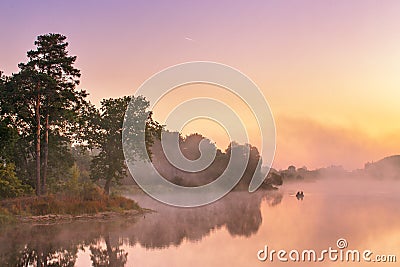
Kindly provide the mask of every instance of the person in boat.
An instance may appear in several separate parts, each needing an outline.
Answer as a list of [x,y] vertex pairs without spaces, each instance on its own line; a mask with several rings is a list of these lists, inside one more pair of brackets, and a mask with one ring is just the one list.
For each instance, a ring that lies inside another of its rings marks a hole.
[[304,196],[304,195],[303,191],[298,191],[296,194],[296,198],[298,199],[302,199]]

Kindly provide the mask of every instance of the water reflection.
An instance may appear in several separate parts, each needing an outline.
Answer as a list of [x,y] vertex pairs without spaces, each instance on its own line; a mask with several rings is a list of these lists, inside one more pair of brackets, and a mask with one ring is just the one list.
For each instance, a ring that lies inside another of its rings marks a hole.
[[[42,226],[27,225],[0,230],[0,266],[164,266],[188,266],[192,267],[215,266],[223,267],[262,266],[286,266],[297,265],[286,262],[262,262],[257,259],[257,251],[268,245],[270,249],[299,250],[313,249],[317,251],[336,246],[336,241],[340,238],[345,238],[349,244],[349,249],[371,250],[378,254],[397,255],[397,262],[400,258],[400,181],[332,179],[315,182],[288,183],[275,192],[258,191],[252,195],[246,192],[233,192],[218,202],[203,207],[188,209],[170,207],[157,202],[143,195],[134,197],[141,205],[159,211],[140,218],[108,222],[77,222],[60,225]],[[365,266],[359,262],[328,262],[297,263],[301,266]],[[399,262],[390,264],[380,263],[367,264],[373,266],[399,266]],[[304,199],[299,201],[296,197],[296,191],[304,191]]]
[[116,266],[114,267],[124,266],[127,262],[127,258],[128,254],[125,250],[120,248],[123,243],[118,240],[117,244],[112,245],[110,234],[109,234],[104,237],[104,241],[106,245],[105,248],[99,243],[90,245],[90,257],[93,266]]
[[[160,249],[172,246],[178,246],[185,240],[192,242],[199,242],[213,231],[225,227],[231,236],[250,237],[258,231],[262,223],[262,219],[260,207],[262,201],[271,206],[275,206],[282,202],[283,193],[275,192],[260,191],[252,194],[244,192],[232,192],[218,202],[198,208],[187,209],[172,207],[159,203],[143,195],[134,197],[142,206],[152,208],[158,212],[147,214],[141,218],[104,222],[77,222],[49,225],[22,225],[10,227],[1,230],[0,239],[0,266],[75,266],[80,251],[90,255],[90,265],[95,266],[127,266],[128,253],[125,248],[127,244],[131,247],[137,244],[147,249]],[[134,263],[130,262],[129,267]]]

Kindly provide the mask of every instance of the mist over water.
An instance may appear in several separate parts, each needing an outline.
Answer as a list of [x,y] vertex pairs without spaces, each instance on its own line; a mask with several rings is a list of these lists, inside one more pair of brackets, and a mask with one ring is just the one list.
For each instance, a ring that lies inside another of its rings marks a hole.
[[[337,249],[336,242],[339,238],[345,238],[349,245],[348,249],[371,250],[377,253],[399,255],[400,241],[400,185],[399,181],[369,178],[360,179],[352,178],[345,178],[325,177],[315,182],[287,183],[281,188],[286,196],[279,207],[284,213],[274,210],[269,210],[269,221],[265,223],[273,228],[276,224],[280,231],[267,230],[269,238],[264,242],[276,250],[283,249],[290,251],[292,249],[314,249],[318,251],[332,247]],[[299,201],[293,196],[299,188],[306,193],[303,201]],[[339,266],[339,262],[334,263],[326,261],[320,266]],[[362,266],[366,263],[342,263],[346,266]],[[392,263],[392,266],[399,266],[399,263]],[[307,266],[312,265],[317,263],[307,263]],[[385,263],[380,263],[383,267]]]
[[[278,190],[273,191],[259,190],[253,194],[243,191],[234,191],[215,203],[197,208],[176,208],[158,202],[143,194],[128,195],[142,206],[157,211],[133,220],[126,220],[103,222],[76,222],[56,225],[16,227],[2,230],[0,237],[0,266],[14,266],[16,262],[26,263],[49,260],[70,262],[61,266],[102,266],[100,261],[93,265],[93,259],[101,259],[115,264],[107,266],[285,266],[296,264],[311,266],[362,266],[366,263],[314,262],[300,263],[280,262],[276,260],[262,262],[257,259],[257,252],[266,246],[274,250],[311,249],[318,251],[331,247],[336,248],[336,242],[340,237],[347,240],[349,249],[370,250],[380,254],[388,254],[400,256],[400,181],[391,179],[331,177],[326,176],[319,179],[287,182]],[[399,263],[369,263],[374,266],[399,266]],[[294,195],[301,189],[304,193],[304,200],[298,200]]]

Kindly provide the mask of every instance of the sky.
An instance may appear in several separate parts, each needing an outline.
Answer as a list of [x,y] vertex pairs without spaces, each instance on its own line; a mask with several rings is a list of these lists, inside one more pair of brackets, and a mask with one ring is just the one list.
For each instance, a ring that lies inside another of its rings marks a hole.
[[[82,74],[80,87],[88,91],[92,102],[99,106],[100,99],[130,95],[149,77],[167,67],[189,61],[216,61],[233,67],[244,73],[259,86],[270,106],[276,122],[277,145],[274,168],[284,169],[291,164],[300,167],[316,168],[332,165],[341,165],[347,169],[363,168],[364,163],[378,160],[386,156],[400,153],[400,74],[400,1],[316,1],[105,1],[5,1],[0,2],[0,67],[7,75],[18,71],[17,63],[26,61],[26,52],[34,47],[33,43],[37,35],[53,32],[62,33],[68,37],[70,55],[78,55],[76,66]],[[184,128],[183,133],[200,132],[214,140],[218,147],[224,148],[229,141],[222,128],[209,121],[193,121]],[[189,91],[181,90],[180,96],[170,98],[164,105],[169,106],[182,95],[190,97],[207,92],[215,98],[217,89],[188,87]],[[260,141],[250,122],[250,143],[258,145]],[[241,104],[228,95],[224,98],[238,108]],[[162,112],[155,117],[166,115]]]

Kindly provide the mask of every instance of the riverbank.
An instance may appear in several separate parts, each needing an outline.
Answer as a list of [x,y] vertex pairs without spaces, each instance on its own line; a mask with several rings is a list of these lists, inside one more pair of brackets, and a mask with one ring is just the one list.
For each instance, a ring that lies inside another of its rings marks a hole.
[[109,196],[104,194],[101,190],[92,190],[89,194],[77,195],[57,194],[37,197],[33,196],[8,199],[0,201],[0,225],[15,223],[29,223],[44,224],[62,222],[66,222],[78,220],[108,220],[120,217],[131,217],[143,214],[151,210],[141,208],[134,200],[118,195],[113,195]]
[[63,214],[51,214],[39,216],[16,216],[15,221],[19,223],[26,223],[38,225],[44,225],[60,223],[66,223],[78,221],[107,221],[111,220],[124,218],[125,219],[130,219],[134,217],[139,216],[152,212],[152,210],[146,209],[139,210],[127,210],[119,212],[112,211],[106,212],[101,212],[94,214],[71,215],[67,214],[61,215]]

